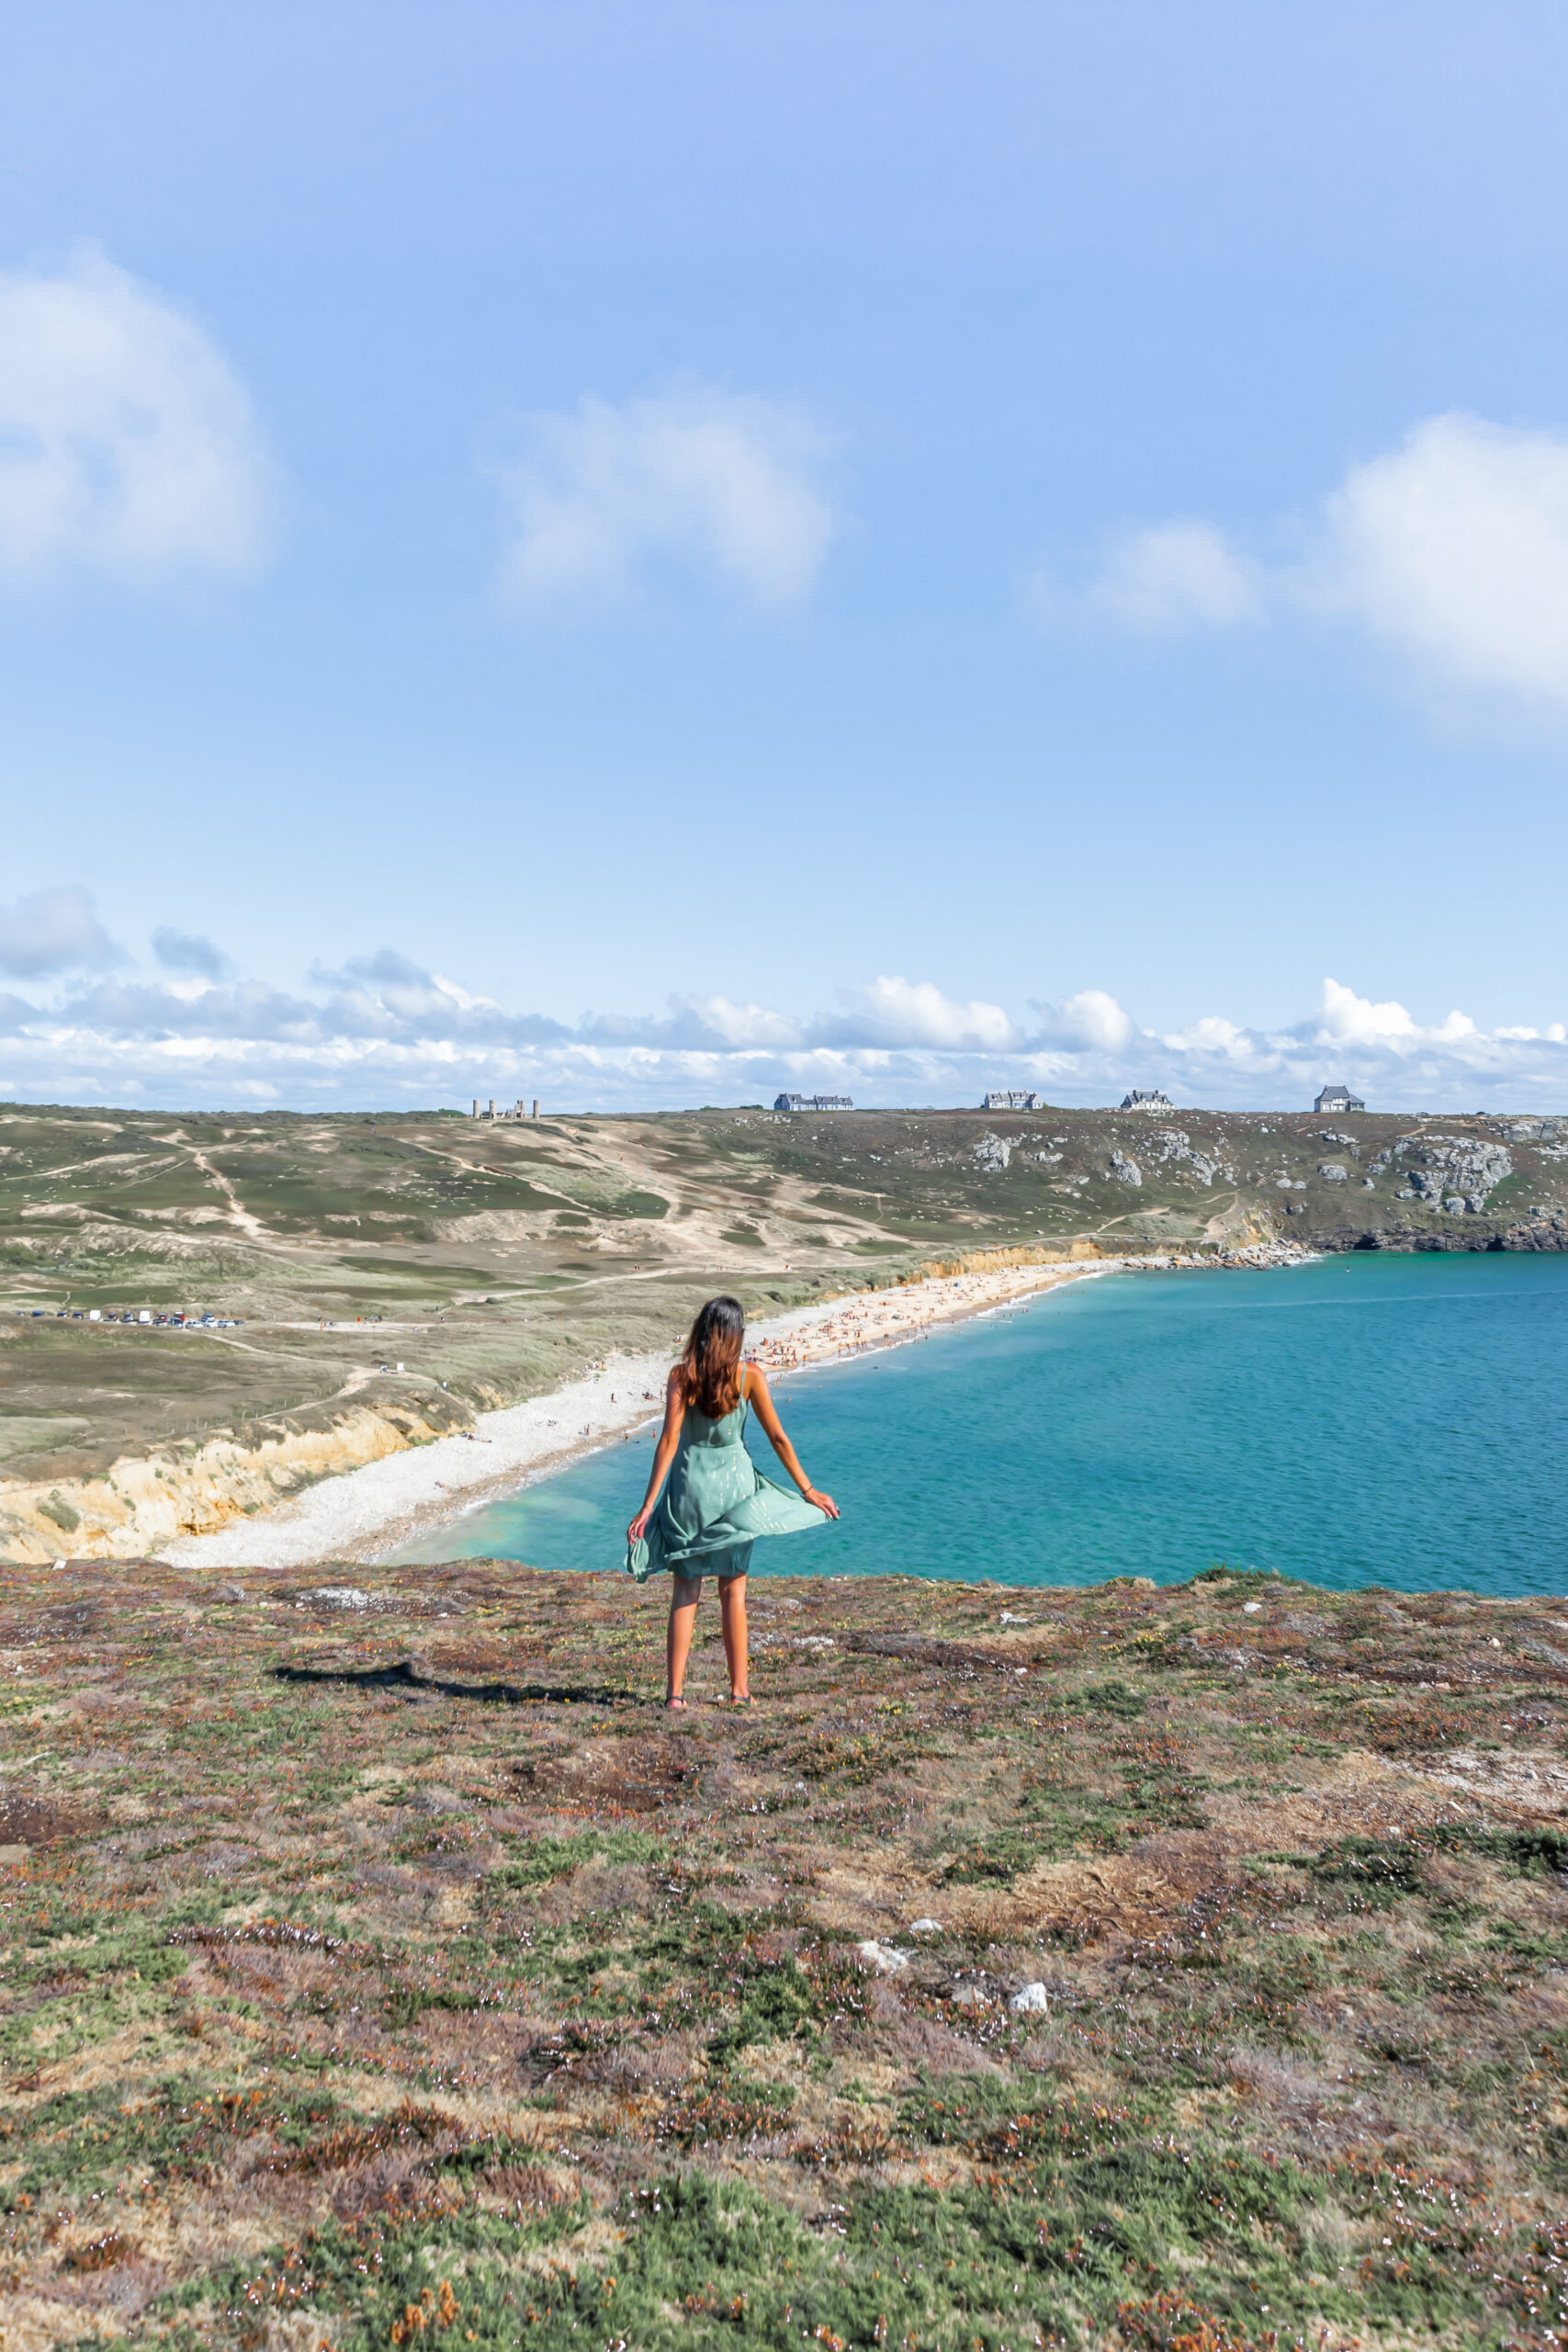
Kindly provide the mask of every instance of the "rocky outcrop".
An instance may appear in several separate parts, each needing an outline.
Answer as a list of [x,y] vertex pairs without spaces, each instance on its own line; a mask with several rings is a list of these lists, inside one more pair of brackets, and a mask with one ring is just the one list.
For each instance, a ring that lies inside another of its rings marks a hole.
[[1194,1148],[1187,1131],[1156,1129],[1150,1140],[1154,1155],[1163,1165],[1187,1165],[1200,1182],[1209,1186],[1220,1178],[1233,1183],[1237,1181],[1235,1169],[1218,1154]]
[[1325,1251],[1385,1251],[1407,1254],[1424,1252],[1568,1251],[1568,1215],[1552,1211],[1503,1225],[1470,1220],[1435,1228],[1389,1223],[1371,1229],[1348,1226],[1315,1227],[1311,1238],[1316,1247]]
[[1568,1216],[1560,1211],[1533,1216],[1511,1225],[1486,1245],[1493,1249],[1527,1251],[1568,1251]]
[[1438,1136],[1402,1142],[1388,1158],[1406,1158],[1405,1184],[1397,1196],[1440,1207],[1450,1214],[1483,1214],[1490,1192],[1513,1172],[1513,1159],[1504,1145],[1472,1136]]

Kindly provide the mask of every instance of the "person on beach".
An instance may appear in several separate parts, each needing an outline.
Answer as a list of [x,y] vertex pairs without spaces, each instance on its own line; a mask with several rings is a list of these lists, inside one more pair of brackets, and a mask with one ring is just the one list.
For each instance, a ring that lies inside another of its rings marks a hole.
[[[667,1566],[674,1577],[667,1637],[667,1706],[679,1709],[705,1571],[718,1577],[722,1631],[733,1704],[750,1704],[745,1580],[754,1538],[799,1531],[840,1517],[832,1498],[811,1487],[780,1423],[760,1367],[742,1363],[744,1313],[736,1298],[721,1295],[704,1305],[668,1381],[665,1416],[642,1507],[627,1527],[626,1568],[638,1582]],[[799,1494],[794,1494],[761,1476],[742,1442],[747,1408],[751,1408]]]

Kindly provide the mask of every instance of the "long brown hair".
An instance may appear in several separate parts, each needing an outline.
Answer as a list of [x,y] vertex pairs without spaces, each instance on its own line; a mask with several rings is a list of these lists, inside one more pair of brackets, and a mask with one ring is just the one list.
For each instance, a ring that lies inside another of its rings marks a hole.
[[723,1419],[739,1402],[741,1387],[740,1358],[744,1330],[743,1310],[738,1299],[727,1295],[709,1299],[696,1316],[678,1367],[686,1404],[714,1420]]

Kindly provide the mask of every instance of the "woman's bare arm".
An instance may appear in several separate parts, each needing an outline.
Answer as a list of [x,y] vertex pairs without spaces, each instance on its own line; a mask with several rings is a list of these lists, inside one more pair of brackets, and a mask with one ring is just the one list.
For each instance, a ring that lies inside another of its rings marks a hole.
[[627,1528],[628,1544],[643,1536],[677,1448],[685,1408],[683,1386],[677,1371],[672,1369],[668,1381],[664,1420],[650,1472],[643,1505]]
[[781,1424],[761,1371],[753,1364],[746,1368],[744,1392],[782,1464],[807,1500],[819,1509],[831,1520],[840,1515],[831,1497],[811,1486]]

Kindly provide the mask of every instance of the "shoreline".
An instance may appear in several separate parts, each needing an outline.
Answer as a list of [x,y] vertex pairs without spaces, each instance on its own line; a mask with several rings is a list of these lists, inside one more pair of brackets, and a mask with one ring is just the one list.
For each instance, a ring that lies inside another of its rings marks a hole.
[[[465,1516],[472,1510],[557,1473],[658,1419],[670,1358],[612,1355],[597,1372],[514,1406],[478,1417],[474,1430],[404,1450],[328,1477],[261,1517],[243,1517],[211,1532],[175,1539],[159,1548],[170,1564],[194,1568],[310,1568],[330,1562],[373,1563]],[[806,1306],[748,1326],[748,1354],[772,1377],[909,1342],[934,1325],[960,1320],[1076,1282],[1129,1271],[1204,1271],[1291,1263],[1305,1254],[1286,1245],[1259,1245],[1220,1261],[1181,1255],[1044,1261],[948,1274]]]

